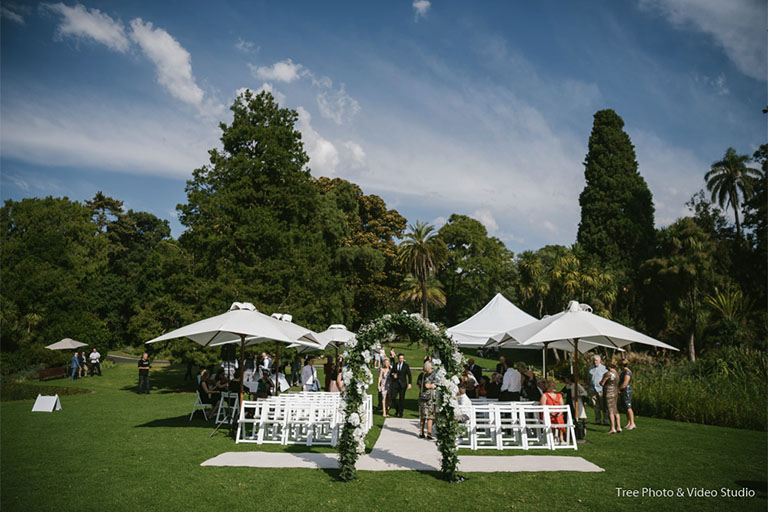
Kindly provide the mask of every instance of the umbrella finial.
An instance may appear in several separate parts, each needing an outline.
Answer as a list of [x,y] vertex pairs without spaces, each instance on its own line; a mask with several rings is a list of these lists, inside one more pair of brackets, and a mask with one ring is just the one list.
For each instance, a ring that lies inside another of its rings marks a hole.
[[257,310],[253,304],[248,302],[243,303],[239,302],[233,302],[229,310],[229,311],[244,310],[253,311],[257,311]]
[[567,309],[567,311],[572,312],[577,312],[581,310],[580,306],[578,302],[578,301],[573,300],[569,302]]

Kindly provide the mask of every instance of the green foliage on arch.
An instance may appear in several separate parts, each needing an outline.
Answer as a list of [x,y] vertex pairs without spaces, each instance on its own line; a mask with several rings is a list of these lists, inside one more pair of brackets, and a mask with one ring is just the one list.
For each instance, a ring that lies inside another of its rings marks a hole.
[[365,448],[364,441],[366,433],[363,403],[364,393],[374,379],[368,365],[372,359],[372,354],[381,348],[381,343],[391,340],[398,334],[406,333],[413,340],[425,344],[439,361],[435,363],[436,405],[436,418],[435,427],[438,447],[442,455],[441,470],[443,477],[449,481],[457,481],[459,477],[457,472],[458,460],[456,442],[459,426],[455,413],[457,406],[456,398],[462,361],[462,355],[453,341],[445,335],[444,331],[432,323],[426,323],[419,314],[398,313],[385,316],[360,328],[357,337],[344,356],[346,365],[342,373],[345,386],[344,400],[345,420],[339,444],[340,480],[347,481],[356,479],[356,461]]

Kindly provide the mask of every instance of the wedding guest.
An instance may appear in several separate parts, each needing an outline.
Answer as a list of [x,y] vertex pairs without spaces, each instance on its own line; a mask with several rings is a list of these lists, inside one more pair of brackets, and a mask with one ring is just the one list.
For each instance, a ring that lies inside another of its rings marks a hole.
[[595,354],[593,357],[593,363],[589,370],[589,378],[588,395],[594,411],[594,422],[597,424],[607,424],[606,414],[603,410],[603,387],[600,383],[605,375],[606,367],[602,364],[600,355]]
[[607,433],[612,434],[622,432],[620,422],[620,418],[617,407],[618,383],[619,377],[616,371],[614,362],[609,362],[605,364],[607,370],[600,383],[603,388],[603,395],[605,411],[609,416],[611,430]]
[[622,370],[619,380],[619,384],[618,393],[619,391],[622,407],[626,410],[627,418],[627,425],[623,428],[626,430],[632,430],[636,428],[632,406],[632,389],[631,384],[632,376],[632,372],[629,368],[629,361],[626,359],[622,359],[620,363]]
[[404,354],[400,353],[396,362],[391,372],[391,387],[392,399],[395,403],[396,413],[398,417],[403,417],[404,409],[404,403],[406,391],[410,389],[412,385],[412,377],[409,365],[405,361]]
[[87,361],[86,354],[83,350],[78,357],[78,361],[80,366],[80,377],[86,377],[88,374]]
[[75,352],[71,359],[71,369],[72,371],[71,375],[70,380],[76,380],[78,376],[80,367],[79,360],[79,356],[78,352]]
[[390,361],[387,357],[382,360],[382,367],[379,373],[378,381],[377,385],[380,396],[379,404],[384,417],[388,416],[389,407],[388,398],[389,400],[390,382],[390,374],[391,370],[390,365]]
[[145,351],[142,356],[142,357],[138,362],[139,379],[138,384],[139,390],[139,394],[145,393],[148,394],[150,393],[149,374],[149,369],[151,368],[151,364],[148,360],[148,355]]
[[301,377],[303,391],[320,391],[320,384],[317,375],[317,371],[314,367],[314,357],[308,357],[305,362],[305,366],[302,368]]
[[[545,392],[540,399],[540,405],[547,405],[551,406],[560,405],[564,405],[562,395],[556,392],[556,387],[555,382],[550,380],[546,382]],[[552,425],[561,424],[565,423],[563,413],[559,412],[557,413],[550,413],[550,420]],[[553,427],[553,433],[557,434],[558,439],[561,444],[564,442],[564,437],[565,429]]]
[[100,365],[100,359],[101,355],[96,348],[93,348],[92,352],[89,356],[91,367],[91,377],[96,373],[100,376],[102,376]]
[[211,378],[208,369],[203,369],[200,375],[200,381],[197,388],[200,398],[203,403],[213,405],[211,417],[215,417],[218,410],[220,399],[220,392]]
[[500,392],[502,383],[502,375],[498,373],[493,373],[489,383],[486,388],[486,397],[490,399],[499,399]]
[[518,370],[511,366],[509,362],[505,362],[506,369],[503,378],[499,401],[520,401],[522,384],[523,380],[522,376]]
[[433,440],[432,431],[432,426],[435,414],[435,392],[436,384],[434,383],[433,366],[430,361],[426,361],[423,366],[423,372],[417,377],[417,386],[419,389],[419,396],[418,403],[419,407],[420,429],[419,437],[424,439],[424,428],[426,423],[427,431],[426,439]]

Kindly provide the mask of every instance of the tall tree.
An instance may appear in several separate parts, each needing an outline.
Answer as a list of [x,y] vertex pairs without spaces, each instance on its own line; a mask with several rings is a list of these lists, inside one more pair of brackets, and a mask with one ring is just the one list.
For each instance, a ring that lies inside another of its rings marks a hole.
[[440,283],[443,283],[447,298],[446,307],[439,312],[438,318],[447,325],[452,325],[464,320],[475,313],[497,293],[502,293],[514,301],[515,268],[512,254],[498,238],[489,236],[484,225],[477,220],[464,215],[452,214],[445,225],[440,228],[439,237],[445,242],[447,251],[446,265],[436,274]]
[[628,135],[623,129],[624,123],[621,117],[612,110],[599,110],[594,116],[593,128],[589,139],[588,152],[584,163],[586,184],[580,196],[581,216],[577,238],[586,253],[596,256],[600,262],[631,275],[652,252],[654,244],[654,208],[651,193],[645,181],[639,173],[634,148]]
[[548,272],[541,258],[536,252],[530,251],[525,251],[518,257],[518,265],[520,277],[520,282],[521,292],[524,300],[532,302],[538,313],[539,318],[543,317],[546,297],[549,294],[550,284]]
[[749,168],[746,164],[751,158],[747,155],[738,155],[734,148],[729,147],[722,160],[713,163],[710,170],[706,173],[707,187],[712,195],[712,201],[716,201],[721,207],[726,208],[730,207],[734,212],[736,228],[738,237],[742,240],[742,234],[739,214],[742,200],[748,200],[752,195],[754,184],[754,180],[760,177],[760,172],[755,169]]
[[207,313],[224,311],[233,300],[250,300],[266,312],[290,312],[298,322],[323,329],[331,318],[341,317],[344,307],[337,291],[343,286],[330,272],[331,256],[327,242],[341,217],[323,215],[320,193],[311,176],[300,133],[295,126],[299,116],[296,111],[280,107],[268,91],[255,95],[246,90],[235,101],[231,109],[234,117],[230,125],[220,124],[222,149],[210,150],[210,164],[194,171],[186,186],[187,203],[178,206],[180,222],[188,228],[180,237],[181,246],[193,254],[196,274],[204,284],[200,302]]
[[414,225],[409,226],[410,232],[406,233],[405,239],[399,245],[398,261],[404,270],[413,274],[419,283],[422,290],[421,295],[421,316],[428,321],[428,301],[423,299],[428,296],[428,280],[444,265],[447,255],[445,243],[438,237],[434,227],[418,220]]

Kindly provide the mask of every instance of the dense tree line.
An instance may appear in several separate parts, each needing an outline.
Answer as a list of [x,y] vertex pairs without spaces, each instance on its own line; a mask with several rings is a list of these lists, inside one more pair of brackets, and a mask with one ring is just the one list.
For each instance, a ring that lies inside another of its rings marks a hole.
[[[571,298],[591,304],[595,310],[681,347],[693,359],[698,351],[721,344],[763,344],[766,337],[766,173],[767,145],[748,158],[731,149],[706,172],[710,198],[701,191],[688,204],[691,214],[664,228],[654,229],[652,196],[639,172],[634,150],[619,116],[611,110],[597,112],[585,162],[586,187],[581,195],[582,217],[574,246],[548,246],[515,256],[476,219],[454,214],[439,230],[418,221],[411,226],[378,196],[365,194],[358,186],[342,179],[312,178],[293,110],[281,108],[270,94],[245,92],[232,104],[233,122],[220,125],[222,148],[211,150],[209,164],[194,171],[186,186],[187,201],[177,207],[185,232],[175,240],[166,221],[146,212],[124,211],[122,201],[98,193],[86,203],[51,197],[8,200],[0,210],[1,353],[4,372],[57,358],[43,346],[68,336],[104,348],[135,346],[169,329],[224,311],[232,301],[251,301],[264,313],[287,312],[302,324],[320,331],[335,322],[353,328],[386,312],[408,308],[449,326],[471,316],[499,291],[536,317],[559,312]],[[175,358],[201,362],[212,356],[189,343],[172,345]],[[722,207],[734,212],[733,226]]]

